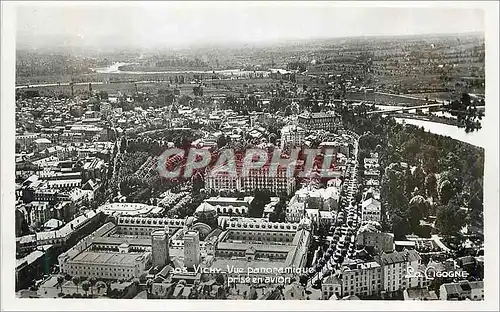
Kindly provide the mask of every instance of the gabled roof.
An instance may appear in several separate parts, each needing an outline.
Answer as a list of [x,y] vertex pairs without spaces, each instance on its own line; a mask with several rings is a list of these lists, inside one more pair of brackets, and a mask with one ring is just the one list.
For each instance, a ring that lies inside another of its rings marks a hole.
[[373,205],[379,208],[381,207],[381,202],[373,198],[370,198],[362,202],[362,208],[365,208],[371,205]]
[[395,251],[390,253],[382,253],[379,257],[379,263],[382,265],[388,265],[397,263],[408,262],[417,261],[421,259],[420,255],[414,250],[405,250],[401,252],[399,252]]
[[341,283],[338,277],[334,275],[329,275],[331,276],[328,276],[324,279],[322,285],[329,284],[335,285],[336,284],[341,285]]

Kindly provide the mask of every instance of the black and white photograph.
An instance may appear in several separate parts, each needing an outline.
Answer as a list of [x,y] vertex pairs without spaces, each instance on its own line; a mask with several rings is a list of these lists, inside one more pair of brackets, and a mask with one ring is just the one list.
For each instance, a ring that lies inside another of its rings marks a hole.
[[429,3],[395,2],[381,4],[361,2],[183,2],[21,1],[2,4],[2,37],[2,298],[9,297],[9,309],[107,309],[229,309],[345,309],[498,309],[498,2]]

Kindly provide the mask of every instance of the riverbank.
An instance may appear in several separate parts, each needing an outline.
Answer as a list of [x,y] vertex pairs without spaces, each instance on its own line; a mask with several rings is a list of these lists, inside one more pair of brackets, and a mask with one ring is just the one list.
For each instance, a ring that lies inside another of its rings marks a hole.
[[216,70],[205,66],[201,67],[188,67],[184,66],[170,67],[155,67],[147,66],[136,64],[125,64],[127,65],[122,65],[118,67],[118,72],[169,72],[174,71],[178,72],[189,71],[197,71],[208,72]]
[[447,125],[458,127],[458,123],[456,119],[452,118],[440,117],[432,115],[419,115],[407,113],[400,113],[398,114],[394,114],[392,115],[396,118],[400,118],[416,120],[424,121]]

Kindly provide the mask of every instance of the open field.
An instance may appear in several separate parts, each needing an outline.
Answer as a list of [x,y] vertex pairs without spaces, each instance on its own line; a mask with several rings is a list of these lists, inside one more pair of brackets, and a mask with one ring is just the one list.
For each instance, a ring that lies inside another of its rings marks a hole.
[[[262,79],[248,79],[226,80],[209,80],[203,81],[205,86],[203,91],[206,95],[233,92],[238,93],[238,90],[244,88],[259,88],[266,87],[277,84],[278,81],[266,78]],[[160,89],[168,89],[179,88],[182,94],[193,95],[193,88],[199,84],[184,83],[186,84],[171,84],[165,81],[157,82],[148,82],[142,81],[137,83],[137,92],[151,92],[155,93]],[[130,82],[120,82],[118,83],[92,83],[92,90],[97,91],[104,91],[109,94],[122,93],[131,94],[135,93],[136,83]],[[45,91],[51,93],[71,95],[71,87],[68,85],[58,85],[56,86],[42,86],[24,89],[24,90],[37,89],[43,92]],[[89,83],[85,84],[75,84],[73,87],[75,94],[87,92],[89,89]]]
[[450,93],[448,92],[431,92],[429,93],[420,93],[408,94],[408,96],[424,99],[427,97],[430,99],[435,99],[445,101],[449,101],[450,99]]

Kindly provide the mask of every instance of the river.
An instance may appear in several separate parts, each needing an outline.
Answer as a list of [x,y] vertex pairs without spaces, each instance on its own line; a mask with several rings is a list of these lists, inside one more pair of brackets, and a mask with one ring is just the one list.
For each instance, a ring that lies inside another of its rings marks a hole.
[[[486,141],[483,135],[485,131],[480,130],[470,133],[466,133],[464,128],[459,128],[455,126],[439,123],[434,122],[415,119],[407,118],[396,118],[397,122],[402,123],[404,120],[406,124],[410,124],[422,127],[427,131],[440,135],[445,136],[477,146],[482,147],[486,146]],[[384,110],[389,110],[397,108],[405,108],[402,106],[380,105],[375,105],[377,109]],[[457,118],[446,112],[432,112],[433,115],[440,117]],[[423,109],[424,114],[428,112],[428,109]],[[413,111],[409,111],[410,113]]]
[[113,73],[121,73],[120,69],[118,68],[121,66],[129,65],[133,65],[135,63],[128,63],[116,62],[111,65],[107,67],[97,68],[92,68],[98,73],[108,74]]
[[[251,71],[236,69],[225,70],[205,71],[188,70],[180,71],[162,71],[158,72],[146,71],[123,71],[118,68],[121,66],[138,64],[136,63],[128,63],[116,62],[107,67],[96,68],[92,68],[96,73],[105,74],[125,74],[142,75],[165,74],[167,73],[172,74],[208,74],[217,73],[225,77],[219,80],[231,80],[236,78],[239,76],[244,76],[252,74],[264,74],[264,78],[268,73],[267,71]],[[33,84],[17,85],[15,89],[21,89],[37,87],[69,86],[70,82],[62,82],[60,83],[51,83]],[[75,82],[74,85],[87,85],[90,83],[93,85],[100,85],[105,83],[102,81],[88,81],[86,82]],[[145,83],[156,82],[153,80],[144,80],[140,81],[135,81],[135,83]]]
[[214,70],[216,71],[208,70],[178,70],[156,71],[123,71],[118,68],[121,66],[138,64],[136,63],[126,63],[117,62],[108,67],[98,68],[93,69],[98,73],[107,74],[136,74],[138,75],[151,74],[210,74],[215,73],[223,75],[235,75],[233,76],[246,75],[256,73],[269,73],[266,71],[250,71],[237,69],[221,70]]
[[[386,110],[403,109],[408,107],[403,106],[383,105],[376,104],[375,107],[380,110]],[[438,111],[436,112],[432,112],[431,114],[438,117],[452,118],[456,118],[451,114],[447,112]],[[424,113],[429,113],[429,109],[427,108],[423,108],[422,111]],[[409,110],[406,112],[411,113],[416,113],[416,110]]]
[[438,135],[447,136],[457,140],[471,144],[476,146],[484,148],[486,145],[486,141],[487,139],[484,134],[485,134],[483,129],[470,133],[466,133],[465,129],[450,125],[414,119],[400,118],[395,118],[397,122],[402,123],[410,124],[422,127],[427,131]]

